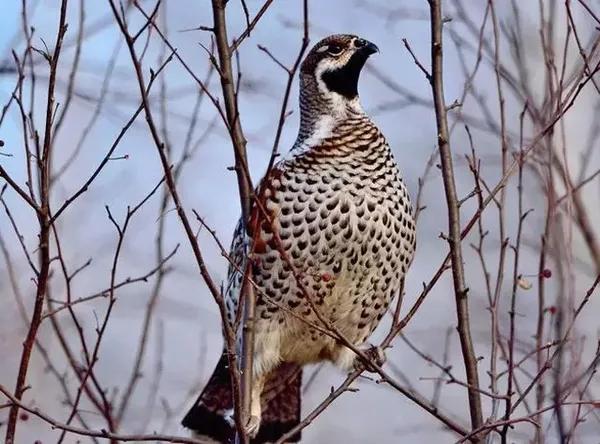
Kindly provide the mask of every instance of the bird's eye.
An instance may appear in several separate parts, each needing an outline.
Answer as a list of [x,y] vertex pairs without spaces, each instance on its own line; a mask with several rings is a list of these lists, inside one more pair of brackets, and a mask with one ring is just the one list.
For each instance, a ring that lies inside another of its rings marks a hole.
[[332,45],[329,45],[327,50],[330,55],[336,56],[341,54],[343,50],[343,49],[340,45],[334,44],[330,44]]

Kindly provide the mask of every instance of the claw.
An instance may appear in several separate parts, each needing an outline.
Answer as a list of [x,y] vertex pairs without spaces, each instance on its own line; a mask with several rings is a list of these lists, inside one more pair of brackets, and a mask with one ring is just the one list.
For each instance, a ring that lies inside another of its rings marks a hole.
[[386,360],[387,360],[385,352],[381,347],[377,346],[372,346],[369,350],[369,352],[373,353],[373,358],[375,363],[380,367],[385,364]]
[[244,428],[246,433],[249,437],[254,438],[257,434],[259,430],[261,421],[260,417],[255,416],[251,416],[246,425]]
[[[261,421],[260,417],[255,416],[251,416],[247,423],[244,427],[245,432],[250,438],[254,438],[257,434],[259,430]],[[236,427],[235,421],[234,410],[230,409],[224,412],[223,418],[232,428]]]
[[[386,361],[386,356],[384,350],[380,347],[371,345],[370,347],[364,350],[364,354],[368,357],[370,362],[374,363],[376,366],[381,367]],[[354,368],[357,370],[366,370],[372,373],[376,373],[377,369],[372,365],[366,364],[357,356],[354,361]]]

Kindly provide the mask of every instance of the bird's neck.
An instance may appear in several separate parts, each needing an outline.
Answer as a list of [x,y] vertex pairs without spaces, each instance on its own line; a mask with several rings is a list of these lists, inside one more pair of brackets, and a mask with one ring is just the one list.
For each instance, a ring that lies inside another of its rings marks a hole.
[[295,146],[316,144],[321,140],[331,136],[335,128],[349,118],[354,118],[360,115],[365,115],[357,95],[352,100],[336,93],[323,91],[323,86],[318,85],[317,81],[311,76],[301,76],[300,89],[300,125],[298,137]]

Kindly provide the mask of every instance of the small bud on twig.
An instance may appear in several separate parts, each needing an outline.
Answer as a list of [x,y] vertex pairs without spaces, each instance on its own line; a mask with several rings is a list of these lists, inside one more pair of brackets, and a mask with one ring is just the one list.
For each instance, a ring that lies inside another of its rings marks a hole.
[[517,285],[521,288],[525,290],[528,290],[532,288],[532,285],[530,281],[526,279],[527,278],[522,275],[520,275],[517,280]]

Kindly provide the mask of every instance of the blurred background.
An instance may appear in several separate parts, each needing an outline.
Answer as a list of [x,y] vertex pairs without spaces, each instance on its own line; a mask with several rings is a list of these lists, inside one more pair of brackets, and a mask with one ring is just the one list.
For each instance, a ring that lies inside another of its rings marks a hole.
[[[490,390],[489,366],[495,358],[499,374],[508,367],[502,349],[509,335],[509,307],[516,275],[516,360],[522,362],[514,373],[520,391],[528,387],[539,369],[535,349],[561,339],[574,318],[560,362],[544,375],[543,406],[551,405],[557,392],[568,386],[573,399],[600,400],[600,386],[595,371],[600,303],[596,292],[575,319],[574,313],[599,272],[600,191],[598,139],[600,95],[592,81],[587,82],[569,110],[543,138],[537,137],[585,77],[585,63],[597,65],[598,24],[583,2],[571,2],[571,21],[564,1],[494,2],[495,28],[489,2],[466,0],[445,0],[445,92],[447,104],[458,103],[449,113],[456,175],[463,227],[477,210],[478,200],[467,156],[477,153],[484,198],[502,177],[502,140],[510,162],[534,140],[537,146],[523,169],[522,206],[529,213],[523,222],[520,249],[515,248],[519,225],[517,174],[510,177],[502,199],[491,203],[463,243],[473,339],[479,360],[481,389]],[[116,271],[117,295],[99,347],[94,376],[111,404],[120,414],[120,433],[156,432],[186,435],[179,422],[212,372],[222,348],[220,320],[215,304],[200,275],[176,212],[161,187],[129,221]],[[354,33],[379,45],[380,53],[370,59],[360,81],[360,101],[390,142],[414,201],[421,190],[417,254],[406,283],[403,313],[408,310],[447,254],[447,243],[439,234],[448,230],[444,191],[436,156],[436,129],[429,84],[401,41],[405,38],[419,61],[430,67],[429,11],[426,1],[332,0],[309,2],[310,44],[332,33]],[[86,192],[67,208],[56,223],[62,255],[70,273],[83,267],[71,281],[71,299],[92,298],[44,318],[30,368],[24,402],[66,422],[79,384],[66,352],[82,363],[82,336],[92,350],[110,302],[106,296],[118,237],[105,206],[118,222],[158,184],[163,172],[143,114],[128,128],[110,159]],[[127,47],[106,1],[70,0],[68,8],[68,27],[59,63],[56,90],[59,115],[64,115],[53,141],[51,208],[56,209],[90,177],[141,102]],[[240,213],[231,139],[213,105],[176,59],[161,72],[149,96],[171,159],[176,165],[184,158],[177,185],[187,212],[196,211],[227,246]],[[257,47],[262,44],[284,65],[292,66],[300,48],[303,29],[301,1],[275,0],[240,48],[234,64],[240,75],[239,93],[240,119],[248,142],[249,166],[256,184],[269,161],[288,74]],[[389,371],[409,389],[419,392],[460,424],[470,424],[465,387],[452,383],[430,359],[449,367],[456,379],[465,380],[458,335],[451,272],[447,271],[387,354]],[[304,443],[456,442],[457,435],[390,387],[363,376],[354,386],[360,390],[344,394],[304,431]],[[34,276],[25,251],[35,260],[39,229],[34,212],[9,187],[4,194],[0,217],[0,383],[12,390],[35,296]],[[9,103],[18,80],[13,52],[21,59],[30,34],[32,50],[22,91],[25,115],[43,129],[49,69],[42,52],[55,42],[61,2],[3,0],[0,18],[0,104]],[[210,1],[162,1],[155,21],[181,57],[216,97],[221,98],[219,79],[210,64],[211,34],[197,27],[212,25]],[[0,120],[0,163],[22,187],[27,180],[22,113],[14,102]],[[600,430],[598,412],[588,407],[564,409],[571,442],[597,443]],[[307,369],[305,380],[318,371],[304,393],[303,412],[310,412],[346,375],[327,365]],[[136,42],[146,77],[160,66],[171,53],[154,30]],[[227,261],[208,231],[194,224],[210,274],[218,284],[226,277]],[[25,414],[19,421],[18,443],[55,442],[62,434],[34,416]],[[280,146],[282,152],[293,145],[298,126],[298,79],[294,80]],[[65,306],[67,287],[57,260],[52,265],[46,314]],[[229,1],[227,14],[230,39],[239,36],[247,26],[241,1]],[[84,393],[78,415],[90,428],[106,428],[104,419]],[[561,442],[553,410],[541,416],[545,442]],[[520,421],[510,433],[510,442],[532,442],[536,427]],[[537,411],[535,389],[515,411],[522,417]],[[138,29],[146,21],[135,7],[125,5],[130,28]],[[484,395],[484,416],[502,417],[504,410]],[[542,239],[547,243],[543,251],[550,276],[539,280]],[[371,342],[377,343],[389,330],[389,318],[379,328]],[[491,320],[490,295],[497,294],[496,328]],[[91,438],[67,434],[63,442],[88,442]],[[264,2],[247,0],[253,18]],[[499,394],[506,392],[506,375],[498,381]],[[1,409],[0,431],[3,435],[7,409]],[[23,7],[33,33],[23,29]],[[143,1],[140,6],[150,13],[156,3]],[[535,338],[542,314],[543,337]],[[500,346],[491,347],[494,329]],[[497,72],[503,101],[498,100]],[[600,14],[596,1],[588,4]],[[516,251],[520,261],[513,271]]]

